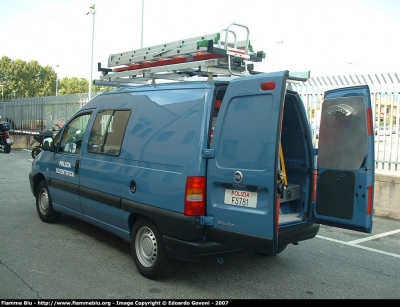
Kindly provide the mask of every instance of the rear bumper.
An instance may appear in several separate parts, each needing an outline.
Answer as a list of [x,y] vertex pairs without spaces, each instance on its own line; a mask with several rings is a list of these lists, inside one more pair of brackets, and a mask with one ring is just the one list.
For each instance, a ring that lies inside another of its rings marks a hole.
[[245,251],[242,249],[235,249],[225,245],[213,242],[207,241],[198,241],[190,242],[184,241],[166,236],[163,236],[164,243],[168,257],[175,259],[192,261],[201,260],[218,257],[220,256],[240,253]]
[[319,230],[320,225],[315,223],[310,222],[308,223],[303,223],[296,225],[288,226],[283,228],[279,228],[278,237],[278,241],[279,245],[284,245],[294,243],[298,243],[298,242],[314,238],[317,234]]
[[[251,251],[258,252],[265,254],[274,255],[273,240],[270,238],[264,238],[227,231],[222,230],[211,227],[207,231],[209,241],[202,240],[200,241],[185,241],[163,235],[163,238],[167,253],[170,258],[184,260],[199,260]],[[301,224],[284,227],[279,229],[278,238],[278,245],[296,244],[297,242],[314,238],[318,233],[320,225],[313,223],[301,223]],[[222,242],[227,244],[229,245],[222,244]]]

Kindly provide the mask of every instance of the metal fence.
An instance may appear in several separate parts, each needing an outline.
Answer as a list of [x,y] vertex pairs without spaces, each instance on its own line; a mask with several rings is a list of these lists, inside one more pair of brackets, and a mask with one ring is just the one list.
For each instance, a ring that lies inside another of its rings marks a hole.
[[58,124],[61,128],[67,119],[73,115],[77,111],[88,101],[88,93],[82,94],[75,94],[59,96],[37,97],[31,98],[9,98],[0,103],[0,115],[2,120],[10,122],[12,130],[11,131],[12,134],[29,134],[38,133],[43,130],[51,130],[54,125]]
[[[400,143],[399,107],[400,80],[398,74],[376,74],[311,77],[306,83],[293,83],[291,87],[299,93],[305,105],[315,140],[315,145],[318,146],[318,134],[321,106],[325,91],[338,88],[360,85],[369,85],[371,93],[372,106],[375,117],[375,149],[376,169],[394,171],[400,171]],[[43,130],[51,130],[54,125],[62,126],[66,120],[70,117],[88,101],[88,93],[58,96],[27,98],[9,98],[0,102],[0,112],[1,120],[9,121],[12,126],[12,133],[21,133],[26,134],[38,133]]]

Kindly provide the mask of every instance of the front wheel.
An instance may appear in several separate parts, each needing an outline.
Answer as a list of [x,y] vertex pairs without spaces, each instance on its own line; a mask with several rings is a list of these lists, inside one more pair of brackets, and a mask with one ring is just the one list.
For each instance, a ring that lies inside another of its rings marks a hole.
[[34,149],[33,147],[31,154],[33,159],[35,159],[37,156],[41,151],[41,149],[37,147],[35,147]]
[[45,180],[42,180],[39,184],[36,194],[36,205],[38,214],[40,218],[43,222],[49,223],[53,223],[59,220],[61,214],[60,213],[55,211],[53,207],[51,197]]
[[4,147],[4,153],[10,153],[11,151],[11,146],[7,144],[5,144]]
[[161,234],[156,225],[152,221],[142,218],[136,221],[132,229],[131,240],[131,253],[136,266],[139,272],[144,276],[150,279],[156,280],[167,276],[174,270],[175,264],[175,260],[168,258],[166,253]]

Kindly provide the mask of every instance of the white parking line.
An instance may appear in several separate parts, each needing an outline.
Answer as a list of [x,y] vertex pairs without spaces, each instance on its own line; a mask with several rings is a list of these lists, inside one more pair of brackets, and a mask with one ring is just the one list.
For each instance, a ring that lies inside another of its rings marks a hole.
[[[374,252],[386,255],[400,259],[400,255],[398,254],[391,253],[380,250],[375,249],[359,245],[357,245],[356,241],[358,242],[369,241],[361,239],[348,242],[338,240],[318,235],[316,237],[321,239],[326,240],[337,243],[354,247]],[[378,237],[382,237],[391,233],[391,234],[400,232],[400,230],[396,230],[398,231],[394,231],[382,234],[383,235],[380,235],[372,236],[376,238]],[[373,238],[371,237],[366,238],[368,239]]]
[[347,242],[348,243],[352,243],[356,244],[362,242],[364,242],[372,240],[394,234],[399,233],[400,233],[400,229],[392,231],[388,232],[387,232],[380,234],[355,240]]

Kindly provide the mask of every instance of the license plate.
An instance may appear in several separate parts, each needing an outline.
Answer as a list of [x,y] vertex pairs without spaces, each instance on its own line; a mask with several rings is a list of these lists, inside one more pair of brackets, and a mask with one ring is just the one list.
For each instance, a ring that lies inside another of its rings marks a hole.
[[10,139],[6,139],[6,143],[9,144],[11,143],[11,140]]
[[257,202],[257,193],[255,192],[242,191],[238,190],[234,190],[226,189],[225,192],[224,203],[227,204],[247,207],[256,208]]

